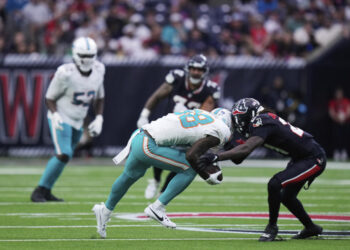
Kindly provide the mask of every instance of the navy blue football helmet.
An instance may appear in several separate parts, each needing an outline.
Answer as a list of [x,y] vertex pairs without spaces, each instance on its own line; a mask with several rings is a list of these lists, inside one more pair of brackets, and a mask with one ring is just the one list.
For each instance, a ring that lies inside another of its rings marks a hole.
[[231,113],[234,126],[235,129],[241,134],[247,137],[249,136],[248,130],[249,126],[249,124],[252,120],[255,117],[262,111],[264,110],[263,106],[256,100],[252,98],[245,98],[238,100],[233,106],[232,111]]
[[[204,55],[200,54],[198,55],[196,55],[190,58],[186,65],[184,69],[192,84],[199,84],[209,72],[209,68],[207,59]],[[190,69],[193,68],[199,69],[203,72],[200,74],[190,74]]]

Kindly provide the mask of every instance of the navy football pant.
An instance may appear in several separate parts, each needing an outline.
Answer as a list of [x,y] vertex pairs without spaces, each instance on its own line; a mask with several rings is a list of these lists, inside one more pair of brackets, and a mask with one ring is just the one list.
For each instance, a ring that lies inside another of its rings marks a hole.
[[312,181],[324,171],[326,164],[326,157],[322,155],[318,157],[311,157],[295,161],[291,160],[288,164],[286,169],[274,175],[270,180],[268,184],[269,221],[269,224],[273,225],[277,224],[277,221],[281,203],[287,207],[301,222],[305,227],[309,227],[313,222],[304,209],[302,203],[297,198],[297,196],[303,186],[308,182],[310,186]]

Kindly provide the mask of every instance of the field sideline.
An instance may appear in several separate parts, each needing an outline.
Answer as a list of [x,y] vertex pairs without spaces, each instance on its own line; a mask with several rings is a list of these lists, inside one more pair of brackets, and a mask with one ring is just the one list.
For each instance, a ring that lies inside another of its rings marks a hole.
[[151,170],[133,186],[117,206],[107,229],[107,239],[100,239],[96,233],[95,220],[91,207],[96,203],[105,201],[114,180],[124,168],[112,166],[111,159],[91,159],[75,160],[68,166],[55,186],[54,194],[65,199],[64,203],[37,204],[29,201],[30,193],[36,185],[44,168],[46,160],[0,158],[0,249],[167,249],[332,249],[349,249],[350,243],[350,168],[349,164],[329,163],[325,171],[312,185],[309,191],[302,190],[299,197],[303,202],[307,211],[315,218],[315,222],[323,226],[325,233],[317,239],[303,240],[290,240],[291,236],[303,228],[282,205],[279,223],[281,242],[261,243],[256,241],[267,222],[267,197],[266,184],[270,177],[284,167],[287,162],[275,160],[271,161],[251,160],[238,167],[230,167],[228,163],[223,164],[224,182],[217,186],[211,186],[198,178],[168,206],[167,213],[177,225],[177,230],[167,229],[145,217],[143,211],[149,202],[143,196],[147,181],[151,176]]

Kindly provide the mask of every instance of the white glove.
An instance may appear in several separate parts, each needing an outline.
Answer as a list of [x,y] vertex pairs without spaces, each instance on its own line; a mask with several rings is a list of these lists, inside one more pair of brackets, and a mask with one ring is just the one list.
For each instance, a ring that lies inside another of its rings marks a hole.
[[98,136],[101,132],[102,131],[103,117],[102,115],[97,115],[95,119],[90,123],[88,127],[89,135],[93,137]]
[[213,185],[220,184],[222,182],[222,178],[220,181],[218,178],[218,176],[222,174],[222,171],[219,171],[213,174],[210,174],[208,179],[205,180],[208,184]]
[[175,104],[175,108],[174,106],[173,112],[182,112],[189,109],[183,104],[184,103],[178,102]]
[[63,121],[61,117],[57,111],[53,113],[51,117],[51,124],[54,129],[63,130],[63,129],[62,125]]
[[149,119],[148,118],[150,114],[150,110],[149,110],[145,108],[144,108],[141,113],[139,118],[137,122],[137,127],[140,128],[144,125],[149,123]]

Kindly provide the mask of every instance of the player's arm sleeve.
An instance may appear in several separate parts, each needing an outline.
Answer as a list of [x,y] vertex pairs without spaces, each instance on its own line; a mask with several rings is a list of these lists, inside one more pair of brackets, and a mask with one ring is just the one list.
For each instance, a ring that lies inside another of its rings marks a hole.
[[249,129],[250,133],[249,133],[251,138],[253,136],[258,136],[265,140],[271,133],[273,129],[273,126],[269,124],[264,125],[259,127],[253,127],[253,125],[251,124]]
[[222,146],[230,140],[231,136],[231,132],[229,128],[226,125],[222,125],[222,126],[214,128],[208,129],[205,132],[205,134],[218,138],[220,141],[219,146]]
[[165,82],[171,85],[173,85],[181,78],[185,76],[185,72],[183,70],[177,69],[176,69],[169,71],[170,72],[166,75],[165,79]]
[[45,95],[46,99],[55,100],[59,99],[59,97],[63,95],[66,90],[67,86],[67,74],[63,66],[60,66],[55,73],[53,79],[52,79]]

